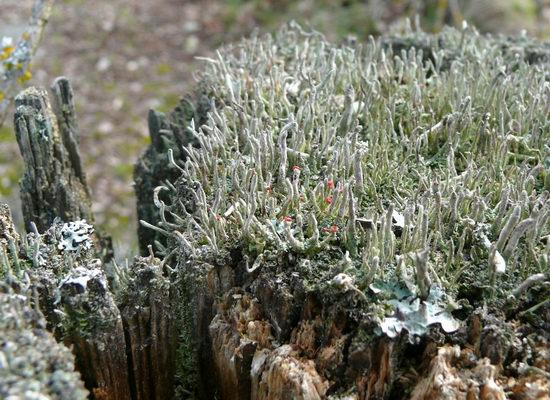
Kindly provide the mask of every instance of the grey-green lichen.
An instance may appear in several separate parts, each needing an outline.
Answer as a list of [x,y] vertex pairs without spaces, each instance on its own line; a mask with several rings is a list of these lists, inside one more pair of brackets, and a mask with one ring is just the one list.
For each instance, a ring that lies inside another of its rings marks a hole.
[[[525,53],[537,43],[525,37],[517,47],[504,45],[506,39],[481,35],[472,28],[446,29],[436,37],[408,28],[398,39],[371,39],[365,44],[339,46],[327,42],[320,33],[287,26],[274,36],[254,37],[217,52],[216,57],[206,59],[199,90],[212,100],[205,124],[189,123],[197,144],[184,147],[184,157],[169,160],[182,174],[177,182],[158,187],[154,194],[161,222],[149,227],[177,241],[187,261],[223,265],[233,249],[241,249],[251,275],[277,262],[282,254],[294,254],[296,268],[289,266],[289,274],[306,260],[314,276],[325,276],[316,271],[334,271],[353,278],[354,288],[387,310],[385,317],[394,319],[392,309],[405,318],[396,298],[372,289],[372,284],[383,281],[404,286],[427,307],[440,307],[450,312],[466,302],[500,301],[516,294],[523,281],[542,275],[547,281],[550,255],[550,185],[550,108],[549,57],[543,50],[534,59]],[[409,329],[407,320],[400,324],[412,334],[427,332],[429,321],[418,329]],[[458,326],[449,313],[446,321],[431,319],[447,328]],[[482,298],[466,297],[471,287],[481,288]],[[158,197],[160,191],[172,193],[170,205]],[[438,291],[437,304],[432,302],[434,290]]]
[[88,394],[80,378],[80,374],[74,370],[74,358],[70,350],[62,344],[56,342],[52,334],[46,330],[46,322],[36,305],[32,305],[28,295],[15,293],[11,288],[3,286],[0,290],[0,330],[1,334],[0,343],[0,397],[4,399],[66,399],[71,400],[86,399]]
[[[107,320],[101,315],[79,318],[74,313],[70,318],[63,312],[62,293],[74,287],[74,296],[70,296],[72,302],[82,299],[83,292],[87,295],[86,282],[100,280],[107,291],[106,279],[100,268],[102,263],[99,259],[95,259],[93,243],[95,239],[93,226],[87,224],[85,220],[64,223],[57,218],[51,228],[40,234],[33,224],[33,230],[20,238],[11,233],[7,222],[3,228],[4,243],[0,243],[0,276],[9,284],[16,287],[27,286],[38,294],[41,308],[45,315],[49,330],[54,330],[57,335],[63,336],[68,329],[72,330],[80,323],[88,326],[95,321],[100,325],[105,324]],[[87,330],[82,327],[82,335],[86,336]],[[98,303],[93,306],[99,308]]]
[[73,268],[60,282],[56,293],[58,308],[57,312],[61,314],[61,322],[64,334],[70,337],[95,340],[99,343],[106,341],[116,325],[121,323],[120,316],[112,295],[109,290],[106,275],[99,264]]

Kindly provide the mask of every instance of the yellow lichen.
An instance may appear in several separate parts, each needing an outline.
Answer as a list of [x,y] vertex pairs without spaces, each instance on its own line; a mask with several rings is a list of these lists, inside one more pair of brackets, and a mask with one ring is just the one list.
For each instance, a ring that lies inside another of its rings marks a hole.
[[17,80],[19,84],[23,84],[28,81],[32,78],[32,74],[30,71],[30,69],[26,69],[23,74],[18,77]]
[[15,49],[15,47],[13,46],[7,46],[2,48],[2,52],[0,54],[0,61],[7,59],[10,55]]

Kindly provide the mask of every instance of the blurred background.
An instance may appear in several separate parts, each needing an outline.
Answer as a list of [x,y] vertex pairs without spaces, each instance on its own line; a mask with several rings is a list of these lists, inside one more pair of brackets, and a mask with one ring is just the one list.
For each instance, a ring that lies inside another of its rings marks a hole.
[[[351,35],[361,40],[370,34],[379,35],[402,23],[404,18],[419,15],[424,29],[435,33],[446,24],[460,26],[464,18],[482,32],[517,34],[523,31],[543,39],[550,38],[550,0],[296,0],[227,0],[58,0],[31,68],[32,76],[27,85],[49,86],[52,80],[59,75],[66,75],[73,84],[81,134],[81,150],[93,196],[96,222],[113,235],[119,256],[135,253],[135,201],[132,185],[133,164],[149,142],[146,121],[147,111],[151,108],[166,112],[174,107],[179,97],[191,89],[194,83],[193,71],[201,66],[193,57],[211,55],[217,47],[236,40],[256,29],[265,32],[275,30],[283,23],[293,19],[323,32],[330,40],[339,41]],[[18,181],[22,173],[22,162],[15,139],[10,109],[8,118],[0,129],[0,201],[9,203],[17,222],[21,224]],[[0,0],[0,39],[5,36],[16,37],[25,30],[34,0]]]

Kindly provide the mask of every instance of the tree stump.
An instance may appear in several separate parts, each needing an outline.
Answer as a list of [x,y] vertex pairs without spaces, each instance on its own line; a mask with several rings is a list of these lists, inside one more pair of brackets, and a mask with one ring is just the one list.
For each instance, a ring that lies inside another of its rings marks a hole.
[[[78,151],[78,133],[69,83],[59,79],[54,86],[57,118],[51,111],[45,91],[30,88],[18,98],[15,127],[26,165],[22,186],[28,235],[17,237],[6,207],[0,207],[0,258],[8,299],[20,294],[34,300],[26,305],[44,316],[39,330],[52,344],[51,353],[32,355],[41,362],[39,392],[55,398],[84,398],[84,384],[94,399],[400,399],[521,399],[550,397],[550,357],[548,353],[550,310],[550,138],[549,45],[526,38],[485,37],[468,27],[432,35],[408,28],[398,35],[339,45],[328,43],[321,34],[289,24],[273,36],[253,37],[218,52],[215,59],[206,59],[195,94],[182,100],[174,112],[166,115],[152,111],[148,117],[152,143],[137,163],[135,171],[141,256],[123,266],[109,260],[93,226],[85,180]],[[64,362],[68,388],[58,393],[49,356],[59,353]],[[19,332],[24,313],[0,323],[2,337]],[[28,375],[14,375],[13,388],[26,388]],[[17,360],[5,357],[10,372]],[[73,361],[85,384],[73,373]]]
[[[337,46],[327,43],[321,34],[287,27],[272,37],[253,37],[205,61],[196,98],[210,98],[207,114],[187,123],[195,141],[168,156],[176,181],[151,183],[156,216],[141,223],[154,234],[167,237],[158,249],[178,261],[175,267],[180,282],[181,348],[188,356],[180,371],[193,371],[194,381],[178,375],[180,387],[200,398],[247,399],[308,399],[471,398],[492,399],[542,397],[550,395],[548,347],[549,296],[550,138],[548,82],[549,46],[529,39],[481,36],[473,28],[447,29],[437,36],[411,30],[363,44]],[[177,135],[166,123],[163,132],[169,138]]]

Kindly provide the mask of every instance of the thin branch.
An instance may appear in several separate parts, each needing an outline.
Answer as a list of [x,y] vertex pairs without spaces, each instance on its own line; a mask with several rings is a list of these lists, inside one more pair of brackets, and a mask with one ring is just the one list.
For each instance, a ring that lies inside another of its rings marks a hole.
[[14,46],[7,45],[0,49],[0,128],[6,118],[9,105],[19,88],[21,84],[30,78],[30,74],[29,70],[31,61],[37,49],[43,35],[44,30],[52,11],[55,0],[35,0],[27,29],[22,35],[18,43]]

